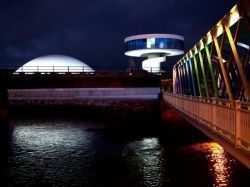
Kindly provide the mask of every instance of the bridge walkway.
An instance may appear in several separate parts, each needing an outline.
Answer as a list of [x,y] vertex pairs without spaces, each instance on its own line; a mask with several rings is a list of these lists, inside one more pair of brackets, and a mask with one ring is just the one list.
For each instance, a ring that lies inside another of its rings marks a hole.
[[163,95],[163,101],[168,105],[173,108],[183,117],[189,122],[208,136],[220,144],[231,154],[237,159],[249,168],[250,168],[250,102],[235,101],[222,99],[211,98],[180,95],[164,92]]

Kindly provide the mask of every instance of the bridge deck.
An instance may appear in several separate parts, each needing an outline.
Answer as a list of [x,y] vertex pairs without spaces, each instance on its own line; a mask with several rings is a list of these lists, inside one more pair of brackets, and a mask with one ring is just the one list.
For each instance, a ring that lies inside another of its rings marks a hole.
[[237,101],[233,101],[211,98],[207,98],[188,96],[184,96],[172,94],[165,92],[163,95],[164,102],[172,107],[179,113],[188,121],[201,131],[224,147],[225,149],[237,159],[249,168],[250,168],[250,103],[243,102]]

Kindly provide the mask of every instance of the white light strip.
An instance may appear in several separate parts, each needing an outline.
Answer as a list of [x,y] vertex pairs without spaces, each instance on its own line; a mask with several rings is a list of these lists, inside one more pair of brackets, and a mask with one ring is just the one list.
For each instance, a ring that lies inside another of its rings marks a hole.
[[237,45],[244,48],[248,50],[250,49],[250,46],[240,42],[237,42]]
[[143,35],[138,35],[132,36],[125,38],[124,42],[126,43],[127,42],[133,40],[143,39],[152,38],[165,38],[174,39],[183,40],[184,42],[184,37],[179,35],[169,34],[141,34]]
[[183,50],[173,49],[140,49],[136,50],[126,51],[125,54],[126,56],[139,57],[146,56],[146,57],[151,54],[155,53],[156,54],[165,54],[165,56],[172,56],[184,54],[184,51]]
[[147,71],[150,72],[155,73],[159,73],[161,69],[160,63],[161,65],[161,63],[166,61],[166,57],[157,57],[155,58],[151,58],[143,61],[142,64],[142,68]]

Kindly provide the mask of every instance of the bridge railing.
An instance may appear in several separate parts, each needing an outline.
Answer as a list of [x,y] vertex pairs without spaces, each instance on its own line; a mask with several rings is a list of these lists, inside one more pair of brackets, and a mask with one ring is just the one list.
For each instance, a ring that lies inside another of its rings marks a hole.
[[25,66],[23,67],[17,68],[15,71],[15,73],[32,73],[36,72],[43,73],[50,73],[48,72],[57,73],[63,73],[70,72],[79,73],[83,72],[88,73],[94,72],[94,70],[89,67],[83,66]]
[[223,99],[209,98],[180,95],[172,94],[164,91],[163,97],[164,101],[171,105],[173,107],[193,120],[195,120],[204,126],[234,145],[250,154],[250,103],[237,101],[232,101]]

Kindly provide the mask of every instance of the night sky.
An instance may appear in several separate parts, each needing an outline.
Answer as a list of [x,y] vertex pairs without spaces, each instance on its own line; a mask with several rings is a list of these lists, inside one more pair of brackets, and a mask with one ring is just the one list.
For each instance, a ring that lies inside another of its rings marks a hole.
[[[59,54],[72,56],[86,63],[95,69],[103,69],[110,66],[115,67],[126,68],[128,59],[124,54],[124,38],[131,35],[151,33],[156,33],[179,34],[185,36],[185,51],[187,51],[205,34],[236,4],[237,0],[206,0],[208,1],[197,0],[97,0],[2,0],[0,6],[0,66],[20,66],[28,61],[40,56],[52,54]],[[168,58],[168,62],[172,64],[182,57],[180,56],[176,58],[172,57]]]

